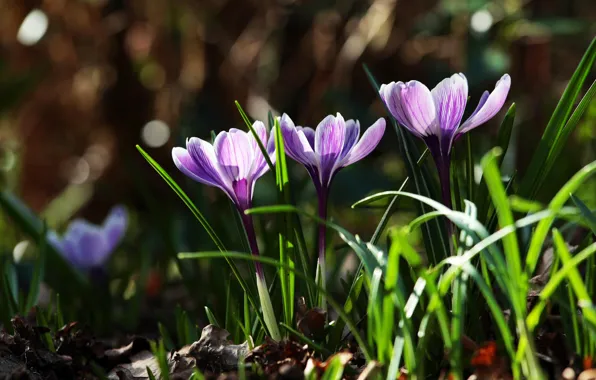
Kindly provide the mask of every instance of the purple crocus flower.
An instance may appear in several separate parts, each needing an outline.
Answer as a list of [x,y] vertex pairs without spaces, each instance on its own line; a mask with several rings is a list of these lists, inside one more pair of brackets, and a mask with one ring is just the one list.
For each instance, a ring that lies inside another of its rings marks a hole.
[[107,261],[124,236],[128,223],[127,213],[124,207],[120,206],[116,206],[111,209],[109,214],[102,225],[96,225],[82,219],[76,219],[71,222],[63,236],[59,237],[54,231],[49,231],[47,237],[50,244],[74,267],[80,270],[87,272],[97,269],[101,269]]
[[417,81],[401,82],[392,82],[381,86],[379,92],[390,112],[400,124],[425,142],[437,166],[441,182],[443,201],[447,206],[451,208],[450,183],[449,170],[452,144],[465,133],[489,120],[497,114],[504,104],[511,85],[511,80],[508,74],[503,75],[497,83],[492,93],[484,92],[476,109],[466,121],[461,123],[468,97],[468,86],[467,79],[461,72],[441,81],[431,92],[424,84]]
[[[289,116],[285,114],[281,117],[280,124],[287,154],[293,159],[303,164],[313,181],[317,192],[319,204],[319,217],[325,221],[327,215],[327,201],[329,189],[333,178],[341,169],[358,161],[370,154],[376,147],[384,134],[386,122],[383,118],[378,119],[360,138],[360,125],[358,121],[350,120],[346,121],[338,112],[335,117],[330,115],[321,121],[315,130],[307,127],[295,126]],[[326,228],[324,224],[320,224],[319,231],[319,272],[324,283],[324,258],[326,246],[325,236]]]
[[[248,239],[252,255],[259,256],[259,251],[254,226],[251,216],[244,214],[246,210],[252,207],[252,197],[256,180],[269,170],[266,160],[258,145],[257,141],[252,133],[232,128],[229,132],[223,131],[216,136],[213,144],[199,138],[194,137],[186,140],[186,149],[179,147],[173,148],[172,153],[173,160],[178,169],[195,181],[211,186],[217,187],[224,191],[235,205],[240,214]],[[281,338],[268,293],[264,274],[261,263],[255,261],[258,288],[266,324],[272,337],[277,340]],[[275,145],[274,134],[269,135],[265,126],[261,121],[256,121],[252,126],[260,140],[265,146],[272,163],[275,163]]]
[[[255,138],[252,133],[233,128],[229,132],[223,131],[217,135],[213,144],[199,138],[194,137],[187,140],[186,149],[179,147],[172,148],[172,156],[175,164],[179,170],[195,181],[222,189],[236,206],[240,214],[249,239],[250,248],[253,254],[259,254],[252,218],[243,212],[252,206],[252,197],[256,180],[269,170],[266,160],[261,151]],[[252,126],[266,148],[272,162],[275,162],[275,143],[273,133],[267,138],[268,133],[264,124],[257,120]],[[257,272],[262,273],[261,263],[255,262]]]

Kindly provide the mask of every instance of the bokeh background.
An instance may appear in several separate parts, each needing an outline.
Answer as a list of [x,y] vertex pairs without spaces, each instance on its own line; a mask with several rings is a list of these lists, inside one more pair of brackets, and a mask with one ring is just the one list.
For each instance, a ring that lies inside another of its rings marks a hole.
[[[361,65],[366,64],[381,83],[417,79],[431,87],[454,72],[465,72],[470,85],[470,103],[466,115],[473,111],[483,90],[491,90],[502,73],[509,72],[513,83],[507,106],[514,101],[518,108],[511,146],[505,161],[505,174],[522,175],[563,89],[596,31],[596,1],[590,0],[86,0],[0,0],[0,186],[15,193],[34,211],[46,219],[50,227],[60,230],[75,216],[99,223],[114,204],[121,203],[130,209],[132,221],[126,241],[111,261],[112,292],[125,300],[144,290],[150,296],[171,290],[166,284],[182,269],[173,264],[173,255],[180,251],[210,250],[214,248],[192,215],[134,148],[139,143],[181,184],[221,234],[232,239],[231,248],[242,249],[227,199],[217,190],[186,180],[173,166],[170,151],[193,135],[209,140],[211,131],[245,127],[233,101],[239,101],[251,118],[266,120],[269,110],[275,115],[286,112],[299,124],[314,126],[327,114],[339,112],[368,126],[385,112]],[[368,239],[380,218],[379,210],[353,210],[348,206],[369,193],[397,188],[406,175],[394,132],[389,127],[380,147],[370,157],[342,172],[333,185],[331,215],[345,227]],[[596,160],[596,106],[593,102],[540,196],[545,200],[584,163]],[[216,304],[221,281],[229,278],[224,269],[206,270],[206,264],[183,263],[199,273],[200,295],[179,298],[191,302],[190,308]],[[291,163],[293,190],[299,204],[314,212],[314,190],[303,168]],[[473,132],[473,149],[478,158],[493,146],[502,114]],[[6,215],[0,214],[0,250],[9,256],[25,237]],[[266,176],[258,183],[255,204],[275,203],[273,176]],[[410,219],[414,210],[406,203],[392,222]],[[583,189],[585,202],[596,202],[596,187],[592,184]],[[268,218],[260,218],[259,229],[266,238]],[[181,291],[175,288],[170,296],[177,299]]]

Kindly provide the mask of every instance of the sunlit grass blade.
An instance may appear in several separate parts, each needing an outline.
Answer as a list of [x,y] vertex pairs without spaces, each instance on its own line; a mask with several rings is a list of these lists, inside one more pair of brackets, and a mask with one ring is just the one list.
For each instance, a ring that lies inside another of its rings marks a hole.
[[[468,275],[464,272],[455,276],[452,287],[452,308],[451,331],[451,336],[452,348],[449,354],[450,364],[450,374],[456,378],[462,378],[463,374],[462,349],[462,338],[466,315],[465,308],[466,302]],[[469,249],[474,239],[468,239],[469,236],[465,230],[461,230],[457,254],[458,256],[462,256],[467,249]],[[469,216],[473,219],[477,219],[477,210],[473,202],[465,201],[465,214]]]
[[[567,276],[570,285],[576,295],[578,304],[582,309],[583,318],[593,325],[591,326],[596,326],[596,311],[590,307],[582,307],[582,304],[592,304],[592,298],[585,285],[579,270],[575,265],[569,269]],[[569,263],[572,259],[571,254],[561,234],[557,229],[553,229],[553,238],[557,253],[563,266]]]
[[347,314],[343,310],[340,304],[334,300],[334,296],[318,285],[316,281],[309,276],[306,276],[296,269],[271,258],[260,256],[251,255],[246,253],[234,252],[199,252],[197,253],[179,253],[178,257],[181,259],[209,259],[226,257],[232,259],[238,259],[243,260],[256,261],[279,268],[283,266],[287,271],[293,271],[295,275],[305,281],[310,282],[312,287],[317,289],[319,292],[323,292],[329,304],[335,309],[338,314],[346,323],[367,360],[372,360],[371,350],[366,342],[362,337],[355,324]]
[[577,267],[583,262],[587,260],[596,253],[596,243],[593,243],[575,255],[565,263],[563,263],[560,269],[552,274],[550,278],[539,294],[539,299],[527,318],[527,325],[530,330],[534,329],[539,323],[543,312],[547,304],[560,284],[567,278],[572,271],[577,270]]
[[[285,149],[284,142],[279,121],[275,119],[273,133],[275,133],[276,159],[276,165],[275,169],[277,190],[278,190],[278,202],[283,203],[291,203],[291,198],[289,184],[289,177],[287,169]],[[281,215],[278,233],[278,238],[280,262],[294,268],[294,248],[296,245],[293,241],[294,237],[293,230],[292,215]],[[291,325],[293,320],[294,312],[294,301],[295,279],[292,271],[288,272],[284,268],[280,268],[280,278],[284,315],[284,320],[286,325]],[[303,263],[303,271],[307,275],[307,268],[305,268]]]
[[[159,342],[150,341],[151,350],[158,364],[159,370],[160,371],[159,378],[161,380],[169,380],[170,376],[170,370],[168,365],[166,345],[162,339],[160,339]],[[148,374],[151,370],[147,367]]]
[[[514,220],[505,189],[501,180],[500,172],[498,168],[497,159],[502,153],[499,148],[495,148],[484,156],[481,162],[489,193],[494,205],[500,226],[503,227],[514,225]],[[503,238],[503,246],[508,267],[512,273],[512,277],[516,279],[513,284],[520,282],[524,283],[524,278],[522,275],[522,269],[519,248],[517,238],[515,234],[511,234]],[[511,289],[514,303],[526,297],[526,286],[522,285],[518,288]]]
[[568,136],[571,131],[563,131],[566,125],[572,112],[574,106],[586,79],[589,74],[596,59],[596,38],[594,38],[585,53],[577,67],[555,109],[547,125],[538,147],[533,155],[528,169],[521,184],[519,194],[525,197],[533,199],[544,178],[549,174],[545,170],[545,163],[549,161],[549,157],[555,152],[560,151],[560,146],[564,143],[565,138],[558,139],[559,137]]
[[403,352],[404,344],[404,340],[402,336],[398,335],[394,339],[392,357],[388,368],[386,380],[393,380],[399,378],[398,375],[400,369],[400,365]]
[[338,353],[331,358],[329,363],[326,369],[321,378],[321,380],[342,380],[343,376],[344,369],[350,359],[352,355],[345,353]]
[[549,232],[551,226],[555,219],[557,212],[561,210],[569,198],[586,180],[596,172],[596,161],[585,166],[568,181],[557,193],[548,205],[548,209],[554,213],[548,217],[542,220],[537,226],[534,232],[526,258],[526,273],[529,279],[534,272],[545,240]]
[[[500,167],[509,146],[514,123],[516,114],[516,105],[514,102],[508,110],[500,126],[497,138],[497,148],[501,149],[502,154],[497,159],[497,166]],[[475,198],[469,198],[474,199],[478,207],[479,220],[484,223],[489,222],[486,220],[489,209],[489,203],[488,188],[485,181],[481,181]]]

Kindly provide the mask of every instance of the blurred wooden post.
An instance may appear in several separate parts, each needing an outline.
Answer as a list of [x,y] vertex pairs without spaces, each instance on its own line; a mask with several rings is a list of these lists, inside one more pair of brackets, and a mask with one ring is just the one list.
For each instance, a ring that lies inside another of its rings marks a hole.
[[511,46],[511,74],[513,81],[512,89],[514,93],[527,95],[521,101],[525,103],[523,120],[532,120],[531,125],[524,125],[518,129],[518,143],[516,147],[517,165],[522,171],[526,169],[529,162],[548,121],[548,115],[544,112],[545,106],[549,98],[548,90],[552,89],[551,58],[551,38],[547,34],[537,36],[524,36],[513,42]]

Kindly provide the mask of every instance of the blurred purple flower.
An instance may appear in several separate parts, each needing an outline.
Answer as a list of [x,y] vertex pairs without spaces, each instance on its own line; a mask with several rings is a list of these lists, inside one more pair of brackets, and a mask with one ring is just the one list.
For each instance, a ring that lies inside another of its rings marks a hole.
[[497,114],[504,104],[511,85],[511,80],[508,74],[503,75],[497,83],[492,93],[484,92],[476,109],[467,120],[460,125],[466,106],[468,95],[468,84],[464,74],[458,73],[442,81],[431,91],[423,84],[417,81],[404,82],[392,82],[381,86],[379,92],[390,112],[399,123],[425,142],[437,166],[440,175],[444,203],[451,208],[451,203],[449,179],[449,170],[452,144],[465,133],[489,120]]
[[101,267],[106,263],[110,256],[121,241],[125,234],[128,223],[128,218],[126,210],[123,206],[114,206],[102,225],[96,225],[82,219],[76,219],[71,222],[63,236],[59,237],[54,231],[49,231],[47,237],[50,244],[73,266],[81,270],[86,271]]
[[[290,117],[286,114],[281,117],[280,124],[284,140],[286,152],[291,158],[303,164],[313,181],[318,194],[319,206],[319,217],[325,221],[327,214],[327,197],[332,180],[339,170],[364,158],[374,150],[380,141],[384,133],[386,124],[383,118],[378,119],[360,138],[360,125],[358,121],[350,120],[346,121],[338,112],[335,117],[330,115],[321,121],[315,130],[307,127],[295,126]],[[326,246],[325,236],[326,230],[324,223],[319,226],[319,266],[321,275],[324,275],[324,257]]]
[[[175,164],[179,170],[195,181],[222,189],[232,201],[243,215],[245,210],[251,207],[253,191],[257,179],[267,172],[269,168],[256,140],[250,131],[246,132],[232,128],[229,132],[223,131],[217,135],[213,144],[195,137],[186,140],[186,149],[176,146],[172,151],[172,156]],[[275,159],[275,142],[272,134],[267,138],[268,134],[263,122],[257,121],[252,125],[261,141],[265,146],[273,163]]]

